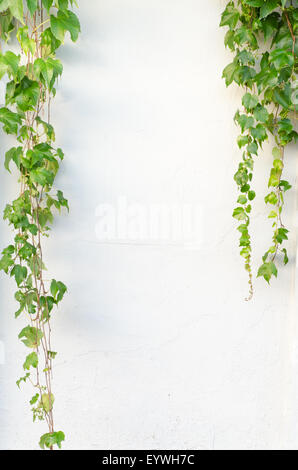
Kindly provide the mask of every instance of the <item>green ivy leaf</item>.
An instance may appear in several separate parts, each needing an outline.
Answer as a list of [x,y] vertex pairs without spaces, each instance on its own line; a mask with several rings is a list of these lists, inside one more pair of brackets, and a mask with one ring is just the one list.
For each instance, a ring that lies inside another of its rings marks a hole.
[[0,260],[0,270],[2,270],[7,274],[9,269],[13,264],[14,266],[14,262],[12,259],[10,255],[3,255],[1,259]]
[[278,199],[276,194],[273,192],[269,193],[265,198],[265,202],[273,205],[276,205]]
[[36,169],[31,171],[30,173],[30,177],[32,181],[41,185],[41,186],[52,185],[54,178],[54,174],[45,168],[38,168]]
[[258,146],[256,142],[254,141],[250,143],[247,147],[248,154],[249,153],[253,155],[257,155],[258,153]]
[[64,154],[61,148],[58,148],[57,150],[57,154],[62,161],[64,158]]
[[10,98],[9,101],[10,104],[16,103],[20,110],[24,112],[28,111],[32,111],[36,105],[38,101],[40,90],[39,85],[37,81],[30,80],[26,75],[21,81],[15,88],[14,92]]
[[244,49],[237,53],[237,58],[241,65],[255,65],[255,59],[252,53],[249,51],[245,49]]
[[258,104],[256,108],[254,110],[253,114],[256,120],[262,123],[266,123],[267,122],[269,118],[269,114],[266,108],[263,106],[259,104]]
[[56,17],[53,15],[50,16],[51,30],[53,34],[59,41],[63,42],[67,30],[70,34],[72,41],[75,42],[78,38],[80,30],[80,23],[76,15],[72,12],[68,10],[66,11],[61,11],[59,10]]
[[241,148],[249,143],[249,136],[247,135],[241,135],[237,138],[237,142],[240,149]]
[[239,69],[239,65],[235,62],[233,62],[229,64],[224,68],[222,76],[225,80],[226,84],[226,86],[228,86],[233,82],[235,75],[236,71]]
[[57,7],[61,10],[67,10],[68,8],[68,1],[70,0],[55,0]]
[[294,63],[294,60],[293,53],[290,51],[280,48],[281,49],[276,49],[270,53],[269,57],[272,63],[273,63],[277,70],[280,70],[284,67],[292,67]]
[[38,0],[26,0],[27,2],[27,6],[30,12],[31,16],[33,16],[37,9],[38,5]]
[[277,1],[279,0],[265,0],[267,1],[263,1],[262,4],[260,12],[260,19],[264,18],[270,14],[275,8],[277,8],[279,2]]
[[[0,15],[0,38],[7,43],[10,38],[12,32],[15,28],[14,24],[12,20],[12,16],[9,10],[8,10],[5,15]],[[0,12],[6,10],[5,5],[6,0],[2,0],[2,2],[0,5]]]
[[269,283],[272,276],[273,274],[276,278],[277,276],[277,270],[276,265],[272,262],[266,262],[262,264],[258,271],[257,277],[264,277],[265,280]]
[[22,28],[19,28],[17,34],[17,38],[25,54],[28,54],[29,51],[34,56],[36,49],[36,43],[33,38],[32,40],[29,36],[29,31],[27,26],[26,26]]
[[258,44],[255,36],[250,29],[248,29],[244,26],[242,26],[235,31],[234,37],[234,41],[240,46],[247,44],[250,48],[255,49],[257,48],[257,44]]
[[285,266],[288,262],[289,260],[288,258],[287,251],[284,247],[282,250],[282,251],[284,254],[284,261],[283,259]]
[[235,118],[236,123],[237,121],[241,128],[242,133],[243,132],[247,129],[251,129],[253,127],[254,123],[254,119],[252,116],[248,116],[244,114],[242,114],[236,113]]
[[7,73],[14,78],[15,78],[19,69],[20,56],[15,54],[11,51],[7,51],[4,55],[0,55],[0,79]]
[[287,109],[291,106],[291,102],[290,98],[284,91],[284,90],[276,88],[273,95],[276,103],[281,105],[283,108]]
[[6,11],[9,7],[11,2],[9,1],[11,0],[0,0],[0,12]]
[[52,351],[48,351],[48,354],[51,359],[55,359],[57,354],[57,352]]
[[51,30],[51,28],[47,28],[41,35],[41,45],[43,48],[43,57],[46,58],[55,53],[56,50],[60,47],[61,43],[53,34]]
[[60,447],[61,449],[61,442],[65,441],[65,436],[63,432],[59,431],[60,432],[48,433],[41,436],[39,444],[42,449],[48,448],[49,450],[52,446],[57,445],[59,449]]
[[60,207],[65,207],[68,211],[69,213],[69,208],[68,201],[64,196],[62,191],[58,190],[57,193],[58,200]]
[[247,202],[247,197],[243,195],[240,195],[238,198],[237,202],[241,204],[246,204]]
[[43,336],[43,334],[41,330],[34,327],[28,326],[24,328],[23,328],[19,335],[18,336],[27,347],[32,348],[37,348],[40,344],[40,342]]
[[280,228],[277,230],[277,234],[275,236],[276,241],[280,244],[285,240],[289,240],[288,239],[287,233],[290,232],[286,229],[284,228]]
[[5,159],[4,166],[6,170],[10,172],[10,169],[9,166],[12,159],[18,168],[20,168],[20,162],[23,150],[22,147],[20,147],[16,148],[14,147],[7,151],[5,155]]
[[253,80],[256,75],[256,70],[251,67],[246,66],[242,66],[240,67],[239,67],[234,76],[234,81],[238,84],[245,86],[251,87],[252,83]]
[[226,8],[222,14],[221,19],[220,26],[229,26],[230,30],[236,29],[235,28],[238,22],[240,15],[239,11],[233,5],[229,3]]
[[271,211],[268,216],[268,218],[277,218],[277,214],[276,211]]
[[23,365],[24,370],[28,370],[31,368],[29,367],[37,368],[38,364],[38,357],[36,353],[37,352],[32,352],[31,354],[27,355],[26,359]]
[[253,192],[252,190],[248,192],[248,199],[251,201],[255,198],[256,194],[254,190]]
[[242,103],[246,110],[250,111],[254,109],[257,106],[258,102],[258,97],[255,95],[251,95],[250,93],[246,93],[243,97],[242,99]]
[[27,268],[24,266],[19,265],[15,265],[11,271],[10,275],[15,277],[15,280],[18,286],[26,279],[27,275]]
[[[43,393],[41,399],[41,405],[42,407],[45,411],[47,413],[53,408],[53,404],[55,400],[54,395],[52,394],[50,395],[46,393]],[[51,400],[50,398],[51,395]]]
[[29,377],[30,377],[30,373],[25,373],[27,374],[23,377],[22,377],[16,381],[16,383],[18,387],[19,389],[20,387],[20,383],[22,382],[26,382]]
[[23,0],[9,0],[9,7],[12,14],[12,15],[22,23],[23,23]]
[[245,168],[241,168],[235,173],[234,178],[234,179],[238,185],[238,186],[242,186],[246,184],[248,180],[248,174],[246,169]]
[[51,9],[53,2],[53,0],[42,0],[42,3],[43,5],[46,9],[49,14],[50,7]]
[[279,184],[279,186],[284,192],[292,188],[291,184],[289,184],[289,182],[285,180],[281,180]]
[[39,393],[38,393],[34,395],[30,401],[30,404],[33,405],[38,401],[39,397]]
[[273,162],[273,166],[278,172],[279,170],[280,174],[283,168],[284,167],[283,162],[282,160],[277,158]]
[[60,61],[52,58],[49,58],[46,60],[39,58],[34,62],[34,71],[35,75],[38,80],[43,79],[49,89],[52,90],[54,84],[57,77],[61,75],[63,71],[63,67]]
[[18,130],[18,126],[22,124],[22,120],[19,114],[15,113],[11,111],[7,108],[4,107],[0,109],[0,120],[3,124],[4,131],[8,134],[17,134]]
[[39,58],[35,60],[34,65],[34,72],[35,74],[37,79],[43,78],[48,87],[50,87],[50,84],[53,77],[53,73],[54,73],[53,67],[49,62],[44,60],[40,58]]
[[254,138],[260,142],[261,142],[267,139],[267,134],[265,126],[261,124],[257,124],[257,126],[256,127],[251,129],[251,133]]
[[61,301],[63,297],[67,290],[67,287],[60,281],[57,282],[57,281],[53,279],[51,283],[50,289],[53,296],[56,301],[59,302]]
[[272,168],[270,173],[270,177],[268,183],[268,187],[276,187],[278,186],[280,181],[281,171],[274,168]]
[[238,207],[234,209],[233,213],[233,217],[238,220],[244,220],[248,217],[247,216],[243,207]]
[[263,18],[262,25],[262,29],[264,34],[264,38],[265,42],[269,39],[273,37],[276,32],[278,28],[279,20],[279,14],[277,13],[272,13],[264,19]]
[[293,126],[292,122],[288,119],[280,119],[278,123],[278,133],[280,134],[284,133],[286,134],[290,134],[292,131],[293,130]]

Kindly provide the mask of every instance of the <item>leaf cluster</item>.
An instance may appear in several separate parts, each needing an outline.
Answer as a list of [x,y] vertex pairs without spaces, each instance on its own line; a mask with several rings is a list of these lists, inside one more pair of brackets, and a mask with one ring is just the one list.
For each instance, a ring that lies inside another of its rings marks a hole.
[[232,216],[241,223],[238,227],[240,234],[240,253],[245,261],[245,267],[249,273],[250,298],[252,297],[251,240],[249,229],[252,206],[251,202],[255,196],[252,186],[255,159],[259,156],[263,144],[271,135],[276,144],[272,151],[273,161],[267,185],[269,190],[265,198],[265,203],[272,206],[268,217],[272,222],[273,231],[272,244],[263,256],[263,262],[257,273],[269,283],[272,276],[277,276],[276,256],[281,254],[285,265],[288,261],[286,249],[281,246],[288,238],[282,219],[285,192],[292,187],[283,177],[285,147],[291,143],[296,142],[298,135],[294,128],[294,123],[297,113],[298,30],[298,3],[287,0],[233,0],[228,2],[222,14],[220,25],[228,28],[224,38],[225,45],[234,55],[234,60],[223,69],[223,77],[227,86],[235,84],[243,89],[242,108],[237,110],[234,119],[241,132],[237,140],[238,147],[243,154],[234,178],[240,193],[237,203]]
[[[20,331],[19,338],[29,351],[22,366],[26,374],[17,381],[17,386],[30,380],[36,392],[30,401],[32,406],[33,420],[46,420],[50,432],[40,438],[40,448],[53,448],[54,444],[60,448],[65,435],[60,431],[55,433],[53,423],[53,412],[54,396],[51,390],[52,363],[57,353],[51,350],[51,331],[50,322],[55,310],[67,291],[65,284],[55,279],[47,282],[44,278],[45,267],[42,246],[43,237],[48,235],[56,212],[65,209],[69,210],[68,202],[61,190],[55,188],[55,179],[64,156],[63,151],[55,145],[55,131],[50,122],[50,101],[55,95],[58,81],[63,71],[62,63],[56,56],[56,52],[68,36],[74,43],[78,38],[80,31],[80,23],[72,8],[77,5],[75,0],[0,0],[0,42],[7,42],[4,53],[0,47],[0,79],[6,79],[5,105],[0,108],[0,123],[5,133],[13,136],[16,144],[5,152],[4,165],[6,170],[17,174],[20,184],[20,194],[5,207],[3,217],[14,230],[14,237],[12,243],[2,250],[0,258],[0,270],[14,279],[17,287],[15,297],[18,307],[14,316],[26,319],[28,323]],[[15,38],[19,46],[18,52],[9,44]]]

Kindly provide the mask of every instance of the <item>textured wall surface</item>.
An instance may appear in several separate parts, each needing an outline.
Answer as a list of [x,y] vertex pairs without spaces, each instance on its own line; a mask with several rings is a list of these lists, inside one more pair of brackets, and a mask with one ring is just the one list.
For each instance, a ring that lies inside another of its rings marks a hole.
[[[69,292],[54,321],[54,347],[58,352],[54,379],[56,428],[64,430],[67,437],[64,449],[112,449],[151,448],[245,449],[298,448],[298,390],[297,303],[295,299],[296,211],[294,146],[287,151],[287,172],[294,188],[287,197],[286,224],[291,230],[289,253],[291,261],[269,288],[260,280],[255,281],[255,298],[250,302],[243,301],[247,293],[246,277],[238,251],[237,233],[231,215],[237,192],[232,177],[240,156],[235,143],[238,131],[232,120],[242,96],[236,88],[226,89],[220,73],[232,57],[223,47],[224,32],[218,26],[224,0],[91,0],[80,2],[81,38],[76,46],[67,43],[61,55],[65,69],[52,112],[58,143],[67,153],[57,183],[70,200],[71,212],[56,219],[52,235],[45,245],[49,277],[61,278],[68,286]],[[46,431],[44,424],[33,424],[28,402],[32,393],[29,385],[18,391],[14,381],[20,376],[25,349],[16,338],[25,320],[14,321],[13,282],[0,274],[1,317],[0,322],[0,339],[5,350],[5,361],[0,367],[0,449],[36,449],[39,436]],[[131,233],[104,241],[97,235],[102,203],[118,209],[119,200],[134,204],[141,210],[155,204],[199,207],[197,238],[188,243],[183,239],[139,237]],[[254,205],[253,235],[255,268],[271,240],[271,229],[263,199],[266,192],[264,181],[269,174],[271,159],[270,147],[268,143],[256,164],[255,187],[258,197]],[[0,209],[18,193],[14,178],[0,170]],[[5,246],[12,235],[5,223],[0,221],[0,244]],[[1,135],[1,155],[10,143]]]

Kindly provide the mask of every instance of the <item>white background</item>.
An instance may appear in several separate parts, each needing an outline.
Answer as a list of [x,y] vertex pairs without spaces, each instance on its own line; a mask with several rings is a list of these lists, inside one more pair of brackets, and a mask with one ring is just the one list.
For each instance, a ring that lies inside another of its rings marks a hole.
[[[60,53],[65,71],[52,110],[52,119],[57,131],[57,141],[67,155],[56,183],[70,200],[71,212],[56,219],[51,238],[45,245],[49,276],[63,280],[70,290],[54,321],[54,347],[58,352],[54,381],[56,430],[64,430],[67,437],[64,449],[170,449],[174,448],[223,449],[298,448],[298,368],[295,289],[296,215],[296,168],[294,146],[286,152],[286,173],[294,187],[287,197],[286,224],[290,228],[289,265],[281,270],[269,289],[261,279],[255,282],[255,298],[250,302],[244,302],[247,291],[246,276],[238,250],[238,236],[231,214],[237,195],[233,177],[240,155],[235,142],[238,132],[232,118],[242,98],[236,86],[226,89],[221,77],[222,68],[233,59],[223,46],[224,31],[218,27],[225,0],[91,0],[80,2],[81,38],[75,46],[68,42]],[[146,205],[155,203],[199,205],[202,209],[202,244],[198,247],[187,247],[182,244],[124,242],[102,243],[96,237],[96,207],[102,203],[115,204],[123,195],[129,201]],[[18,390],[14,382],[21,374],[25,347],[16,339],[25,319],[14,320],[13,282],[1,274],[1,316],[0,337],[5,347],[5,365],[0,365],[0,449],[36,449],[40,435],[47,431],[44,424],[33,424],[28,401],[32,396],[30,384]],[[264,200],[271,161],[270,145],[266,144],[256,164],[255,187],[258,197],[254,205],[253,234],[255,271],[271,240],[271,229]],[[0,170],[1,209],[18,194],[15,178]],[[1,247],[9,244],[12,234],[2,220],[0,226]],[[11,142],[1,136],[1,158]]]

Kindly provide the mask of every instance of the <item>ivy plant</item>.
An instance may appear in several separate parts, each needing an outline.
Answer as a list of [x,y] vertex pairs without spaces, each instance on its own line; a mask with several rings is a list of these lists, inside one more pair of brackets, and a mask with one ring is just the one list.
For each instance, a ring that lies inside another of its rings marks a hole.
[[268,206],[268,217],[272,224],[273,231],[272,240],[265,252],[256,276],[262,277],[269,283],[272,276],[277,276],[279,262],[288,263],[288,257],[285,243],[288,239],[289,230],[284,226],[282,214],[287,192],[292,186],[283,176],[285,160],[285,149],[291,143],[296,141],[298,135],[294,128],[295,119],[297,119],[298,89],[297,75],[298,67],[298,0],[237,0],[228,2],[221,18],[220,26],[227,27],[224,43],[234,54],[234,60],[224,68],[223,75],[227,86],[234,83],[243,89],[242,108],[237,111],[234,118],[241,132],[237,140],[238,146],[242,153],[242,158],[235,174],[234,179],[239,189],[239,196],[232,216],[239,222],[238,229],[240,236],[240,253],[244,260],[249,279],[249,300],[253,294],[253,279],[251,263],[252,248],[249,228],[253,201],[256,195],[253,189],[253,177],[254,163],[264,143],[271,134],[274,143],[272,150],[272,166],[267,183],[268,193],[265,198],[265,202]]
[[80,31],[80,23],[72,8],[77,5],[75,0],[0,0],[0,78],[6,81],[5,105],[0,108],[0,122],[5,133],[13,136],[16,144],[5,152],[4,167],[10,172],[14,165],[18,178],[20,190],[15,200],[5,206],[4,218],[11,226],[14,232],[13,242],[3,250],[0,262],[0,269],[16,281],[15,299],[18,305],[14,316],[26,320],[18,336],[28,351],[24,359],[22,376],[16,383],[20,387],[23,382],[31,382],[34,392],[30,403],[34,420],[44,420],[49,431],[40,437],[40,448],[47,449],[60,448],[65,434],[54,426],[54,396],[52,388],[53,363],[57,353],[52,349],[51,332],[51,320],[67,289],[64,283],[57,279],[46,280],[44,276],[45,266],[43,252],[43,239],[48,236],[55,212],[64,209],[68,210],[68,202],[62,191],[55,188],[55,179],[64,155],[62,150],[55,145],[55,133],[50,121],[50,104],[56,92],[56,84],[63,71],[62,63],[56,57],[56,52],[69,34],[72,41],[76,41]]

